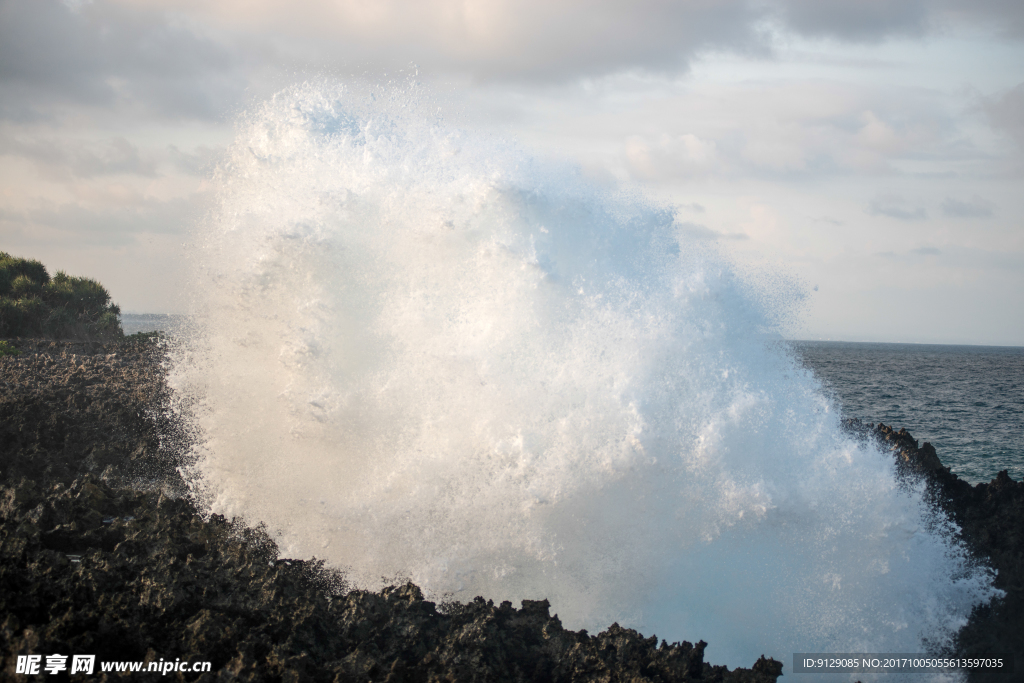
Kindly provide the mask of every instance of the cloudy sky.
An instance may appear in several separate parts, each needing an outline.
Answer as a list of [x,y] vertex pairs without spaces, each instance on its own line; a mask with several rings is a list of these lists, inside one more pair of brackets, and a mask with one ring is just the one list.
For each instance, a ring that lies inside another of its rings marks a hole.
[[308,77],[416,78],[445,95],[463,126],[511,137],[539,155],[573,159],[597,183],[635,186],[678,207],[678,220],[717,240],[750,272],[778,272],[803,283],[809,293],[805,316],[788,334],[798,338],[1024,345],[1024,4],[1017,0],[243,0],[0,0],[0,249],[104,282],[127,312],[176,312],[185,276],[183,243],[209,200],[209,173],[233,137],[233,120],[251,104]]

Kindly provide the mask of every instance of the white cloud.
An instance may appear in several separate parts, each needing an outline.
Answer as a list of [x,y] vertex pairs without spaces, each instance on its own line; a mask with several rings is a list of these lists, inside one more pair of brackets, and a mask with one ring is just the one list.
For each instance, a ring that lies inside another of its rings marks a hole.
[[715,170],[720,165],[715,141],[702,139],[690,132],[676,136],[664,134],[654,140],[648,140],[641,136],[630,136],[625,143],[625,154],[628,166],[636,177],[647,180],[662,180],[705,175]]
[[722,232],[714,230],[704,225],[686,221],[676,223],[678,230],[681,234],[694,239],[719,240],[746,240],[750,238],[747,234],[740,232]]
[[198,145],[193,152],[189,153],[180,149],[175,145],[168,145],[167,150],[168,159],[177,170],[188,175],[203,177],[209,175],[224,152],[223,148],[216,148],[205,145]]
[[868,213],[872,215],[879,215],[903,221],[919,221],[927,218],[927,212],[924,207],[913,205],[899,195],[884,195],[871,201],[868,208]]
[[861,116],[863,127],[857,132],[857,141],[867,147],[883,152],[901,151],[904,147],[903,141],[891,126],[879,119],[873,111],[864,111]]
[[138,196],[127,197],[122,194],[121,201],[104,205],[81,202],[69,202],[54,206],[45,205],[22,211],[4,211],[0,217],[0,227],[6,235],[6,243],[30,249],[70,239],[81,246],[121,246],[134,244],[150,235],[173,234],[183,236],[191,223],[195,206],[202,198],[185,198],[163,201]]
[[[902,175],[915,165],[927,164],[930,172],[957,172],[962,161],[984,156],[962,119],[946,114],[957,103],[948,93],[932,90],[868,86],[858,83],[779,78],[778,82],[749,81],[727,84],[690,82],[676,89],[651,87],[646,98],[637,97],[635,106],[616,105],[619,122],[642,121],[644,128],[661,131],[622,134],[621,152],[627,174],[637,180],[663,182],[682,179],[749,176],[811,180],[827,176]],[[589,124],[588,108],[602,113],[609,105],[597,99],[577,105],[580,111],[571,124],[577,130]]]
[[[998,257],[1019,263],[1024,239],[1013,219],[1023,209],[1009,166],[1024,159],[1024,88],[1019,75],[1024,4],[1016,0],[697,0],[675,3],[658,0],[308,0],[0,0],[0,237],[46,257],[60,244],[69,265],[85,244],[97,264],[112,250],[142,278],[165,262],[152,244],[173,245],[205,201],[197,188],[231,135],[228,119],[254,101],[312,73],[345,79],[362,74],[376,83],[405,79],[414,61],[439,100],[455,121],[517,139],[538,153],[575,158],[591,177],[644,182],[646,192],[679,201],[680,229],[744,253],[765,249],[796,270],[812,272],[824,292],[841,292],[848,283],[890,277],[877,251],[888,248],[915,263],[913,282],[891,282],[887,293],[949,278],[938,270],[976,242],[978,268],[963,276],[978,293],[999,284],[984,264]],[[869,276],[837,255],[853,243],[879,269]],[[1024,292],[1013,270],[999,269],[1003,292]],[[983,229],[966,233],[974,218],[985,218]]]
[[942,205],[942,210],[945,216],[957,218],[990,218],[994,215],[992,203],[977,196],[970,200],[963,201],[952,198],[946,198]]
[[140,154],[138,148],[123,137],[117,137],[93,144],[67,140],[57,141],[52,138],[34,139],[20,139],[4,135],[0,140],[0,155],[17,155],[31,160],[43,176],[54,180],[67,181],[74,177],[87,178],[105,175],[127,174],[148,177],[156,177],[157,162],[154,158]]

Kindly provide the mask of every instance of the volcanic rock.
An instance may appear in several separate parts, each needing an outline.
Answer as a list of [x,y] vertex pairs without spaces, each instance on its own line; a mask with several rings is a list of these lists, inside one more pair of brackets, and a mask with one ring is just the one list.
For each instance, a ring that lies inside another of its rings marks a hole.
[[[318,561],[285,560],[265,531],[196,509],[179,474],[192,434],[172,409],[158,341],[93,343],[11,340],[21,353],[0,360],[0,679],[27,680],[15,672],[18,655],[95,654],[97,666],[93,676],[73,675],[72,680],[113,681],[127,675],[101,671],[102,662],[129,661],[156,664],[210,662],[209,671],[170,671],[165,680],[329,682],[400,681],[582,681],[772,683],[782,674],[782,663],[762,657],[749,669],[730,669],[704,662],[705,641],[667,644],[614,624],[596,636],[565,629],[546,601],[524,601],[520,607],[483,600],[435,605],[413,584],[391,586],[378,593],[350,589],[342,574]],[[68,680],[66,672],[39,675],[40,680]]]
[[[933,446],[927,442],[920,445],[906,429],[897,430],[883,424],[865,425],[855,419],[845,423],[852,432],[874,440],[893,453],[899,474],[908,482],[923,481],[931,503],[946,514],[959,528],[960,539],[977,560],[996,570],[995,586],[1005,592],[1005,596],[975,609],[965,627],[961,630],[951,651],[936,653],[953,655],[1006,654],[1015,657],[1014,670],[1018,676],[1024,676],[1024,577],[1024,482],[1015,482],[1004,469],[992,481],[972,486],[942,465]],[[1005,673],[974,670],[968,676],[968,681],[1009,681]]]

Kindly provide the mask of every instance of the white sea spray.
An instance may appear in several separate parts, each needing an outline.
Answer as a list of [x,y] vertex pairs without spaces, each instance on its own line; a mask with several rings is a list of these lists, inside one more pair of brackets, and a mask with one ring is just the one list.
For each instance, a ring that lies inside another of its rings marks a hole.
[[890,456],[847,436],[816,381],[777,342],[775,319],[793,303],[750,290],[715,244],[678,225],[670,208],[591,186],[571,169],[533,159],[509,144],[460,132],[410,110],[402,90],[374,98],[321,82],[284,91],[243,118],[235,144],[215,179],[219,202],[196,233],[196,312],[201,328],[171,373],[179,394],[195,399],[203,440],[191,475],[211,511],[267,524],[287,556],[324,558],[346,570],[354,584],[372,588],[393,577],[409,577],[435,598],[548,599],[567,627],[599,630],[614,621],[672,640],[708,640],[707,661],[748,666],[763,652],[790,665],[793,652],[917,652],[923,641],[945,643],[977,602],[993,596],[990,573],[971,565],[916,492],[896,485]]

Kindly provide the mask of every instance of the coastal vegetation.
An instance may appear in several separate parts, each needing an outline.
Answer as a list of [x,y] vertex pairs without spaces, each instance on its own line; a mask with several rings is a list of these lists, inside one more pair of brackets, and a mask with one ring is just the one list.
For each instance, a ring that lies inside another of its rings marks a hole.
[[0,251],[0,337],[45,337],[57,339],[82,339],[113,340],[123,337],[119,318],[120,308],[111,301],[110,293],[97,281],[86,277],[70,276],[60,270],[51,278],[46,268],[40,261],[16,257]]

